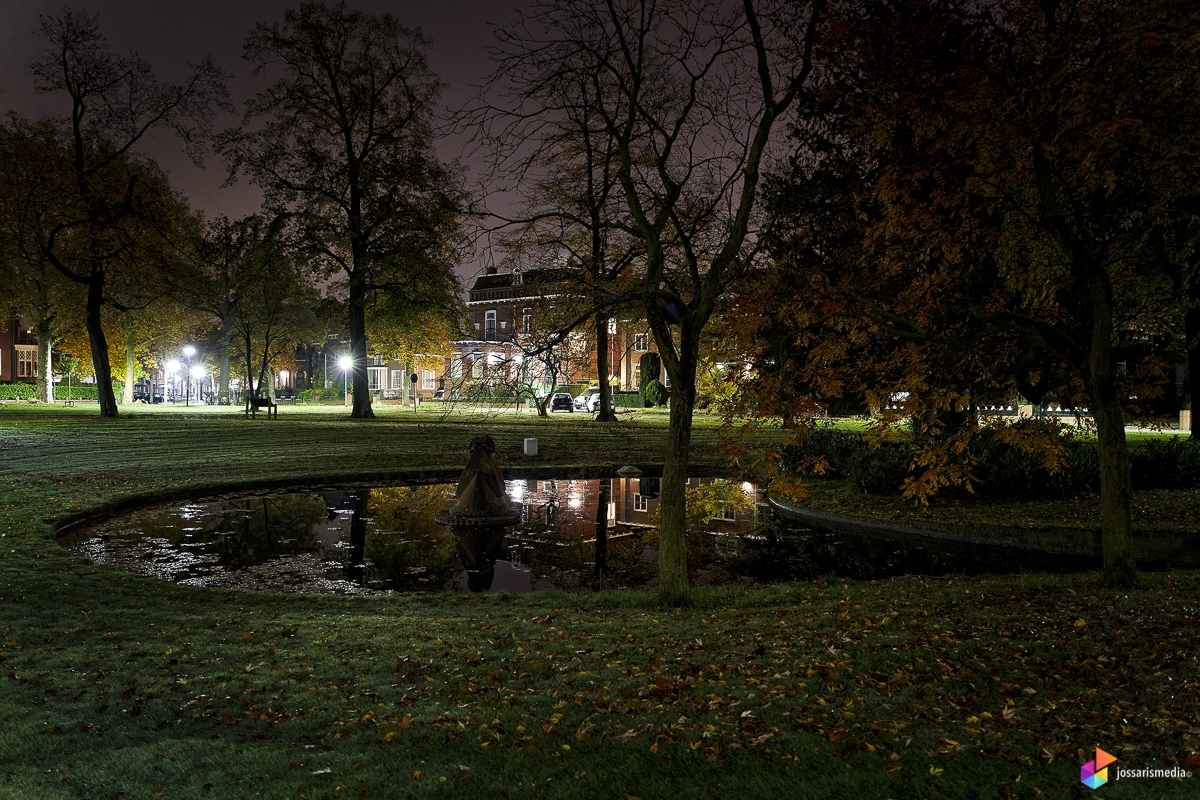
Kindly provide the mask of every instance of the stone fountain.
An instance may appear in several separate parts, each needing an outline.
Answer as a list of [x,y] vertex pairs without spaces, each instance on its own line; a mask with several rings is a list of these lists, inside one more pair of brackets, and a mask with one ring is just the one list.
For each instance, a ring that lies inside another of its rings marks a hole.
[[513,511],[504,483],[502,471],[495,456],[495,445],[490,436],[481,436],[473,440],[469,446],[470,457],[457,485],[455,502],[434,517],[437,523],[455,528],[493,528],[516,524],[521,520],[520,514]]
[[455,502],[444,509],[434,518],[436,522],[450,527],[457,541],[457,550],[468,577],[468,587],[472,592],[485,591],[491,589],[497,559],[502,556],[505,528],[521,521],[521,515],[513,511],[504,483],[502,471],[495,456],[495,445],[491,437],[483,436],[473,440],[469,446],[470,457],[457,485]]

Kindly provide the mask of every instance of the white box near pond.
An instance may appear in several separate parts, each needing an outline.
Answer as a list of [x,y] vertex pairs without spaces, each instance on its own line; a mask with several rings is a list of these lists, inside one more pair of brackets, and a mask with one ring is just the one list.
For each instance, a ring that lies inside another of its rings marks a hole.
[[538,456],[538,442],[537,438],[524,438],[524,454],[527,456]]

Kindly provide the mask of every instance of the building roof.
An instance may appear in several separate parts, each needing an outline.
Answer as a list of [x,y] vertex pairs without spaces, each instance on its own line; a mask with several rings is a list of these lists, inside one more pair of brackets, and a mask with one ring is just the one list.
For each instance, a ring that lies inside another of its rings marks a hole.
[[564,275],[561,269],[531,269],[520,272],[520,283],[514,282],[515,273],[511,272],[497,273],[487,273],[477,276],[470,289],[471,293],[509,289],[517,289],[516,296],[536,293],[527,287],[543,286],[562,279]]

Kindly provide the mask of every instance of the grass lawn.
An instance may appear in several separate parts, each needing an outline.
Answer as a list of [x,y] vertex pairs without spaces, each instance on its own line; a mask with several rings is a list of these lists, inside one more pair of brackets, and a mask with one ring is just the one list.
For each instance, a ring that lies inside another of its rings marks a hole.
[[[656,463],[666,434],[662,415],[637,415],[613,426],[593,425],[585,415],[452,415],[384,409],[376,422],[350,422],[341,408],[284,407],[278,420],[246,420],[227,409],[143,410],[100,421],[92,409],[6,407],[0,414],[0,798],[39,798],[643,797],[986,798],[1091,796],[1079,781],[1079,767],[1100,745],[1128,768],[1184,766],[1200,773],[1200,573],[1148,574],[1134,591],[1111,591],[1090,575],[836,581],[699,591],[694,607],[667,610],[646,593],[355,597],[278,596],[177,586],[90,566],[53,543],[53,519],[133,498],[285,481],[384,480],[460,469],[470,437],[487,432],[497,440],[502,465],[523,464],[522,438],[540,438],[539,465]],[[1197,797],[1196,779],[1117,780],[1098,791],[1115,798]],[[699,464],[720,465],[716,423],[701,418],[694,440]]]

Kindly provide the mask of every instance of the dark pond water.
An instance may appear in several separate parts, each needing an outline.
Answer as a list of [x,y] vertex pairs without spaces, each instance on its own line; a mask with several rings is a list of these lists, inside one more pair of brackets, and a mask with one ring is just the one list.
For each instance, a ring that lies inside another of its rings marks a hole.
[[[643,477],[590,480],[511,480],[505,486],[522,522],[509,528],[464,532],[437,524],[433,517],[453,500],[454,484],[442,484],[287,492],[169,504],[143,509],[76,532],[60,541],[73,551],[113,568],[189,585],[337,594],[446,590],[527,592],[535,590],[654,586],[656,578],[658,478]],[[804,537],[782,536],[768,524],[769,513],[761,491],[749,483],[699,477],[689,482],[689,571],[693,585],[788,580],[812,576],[815,561],[803,546]]]

